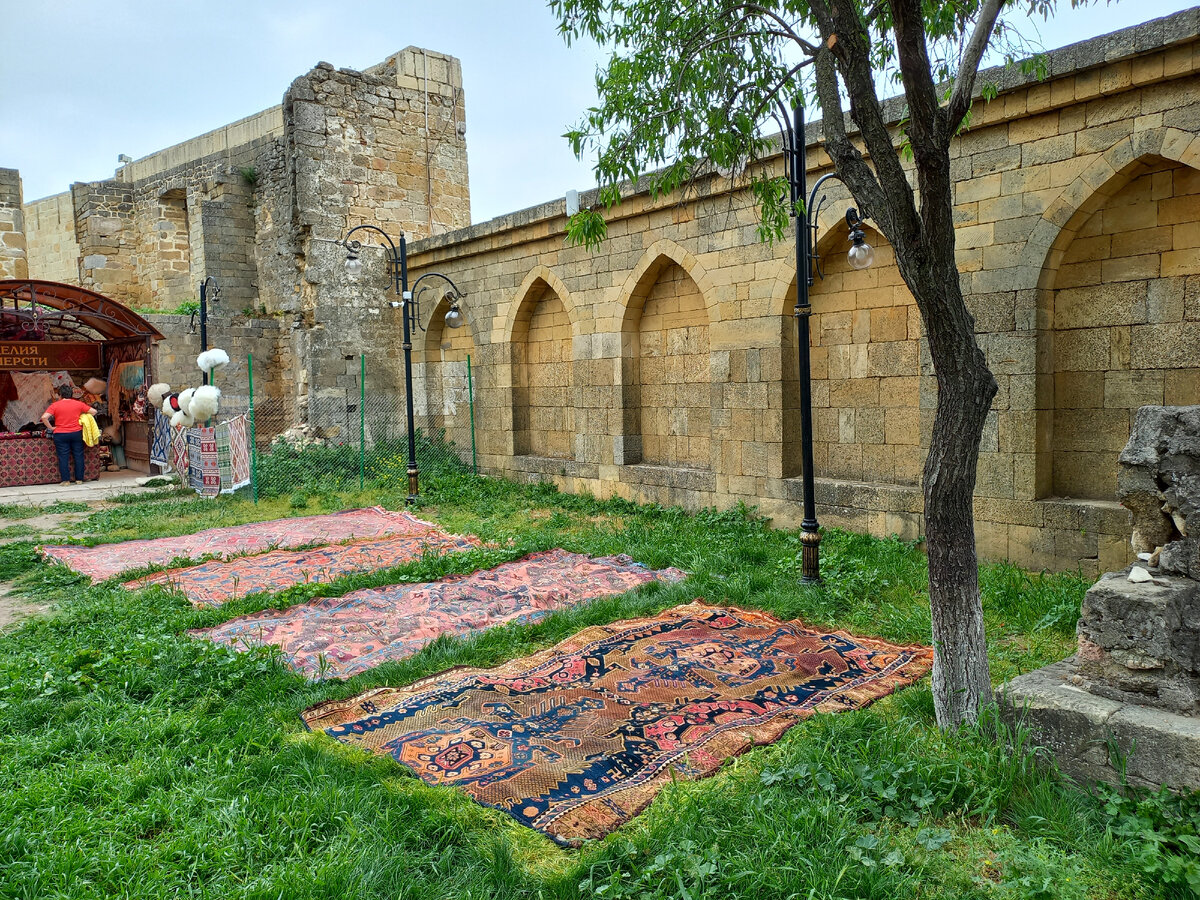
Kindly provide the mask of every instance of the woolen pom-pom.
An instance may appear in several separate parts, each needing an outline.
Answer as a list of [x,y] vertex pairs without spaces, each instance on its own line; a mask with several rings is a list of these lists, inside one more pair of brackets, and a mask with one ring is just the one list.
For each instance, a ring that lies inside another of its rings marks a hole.
[[216,387],[209,384],[195,389],[190,404],[190,413],[193,418],[199,421],[205,421],[213,417],[219,409],[220,390]]
[[214,348],[201,353],[197,358],[197,364],[203,372],[209,373],[228,364],[231,360],[225,350]]

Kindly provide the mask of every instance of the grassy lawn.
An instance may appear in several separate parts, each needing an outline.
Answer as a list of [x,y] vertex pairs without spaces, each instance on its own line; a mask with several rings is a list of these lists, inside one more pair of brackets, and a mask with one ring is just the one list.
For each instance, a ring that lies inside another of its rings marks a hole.
[[[423,516],[504,546],[234,602],[219,610],[193,610],[182,597],[157,587],[129,595],[114,581],[96,585],[37,560],[32,542],[0,546],[0,578],[58,607],[58,614],[0,637],[0,897],[411,898],[803,898],[1170,898],[1194,896],[1197,801],[1083,791],[1036,762],[1019,734],[997,742],[987,727],[947,736],[935,727],[930,690],[919,684],[862,712],[810,718],[776,743],[734,760],[712,779],[670,785],[644,814],[605,840],[568,851],[450,788],[432,789],[389,760],[370,758],[304,730],[297,713],[314,703],[383,684],[403,684],[454,665],[487,666],[549,646],[588,625],[647,614],[699,597],[910,644],[930,640],[926,571],[919,545],[830,531],[823,545],[823,587],[798,585],[798,535],[769,529],[748,510],[693,514],[450,474],[428,479]],[[308,683],[264,651],[241,654],[190,639],[183,632],[251,611],[398,581],[418,581],[495,564],[555,546],[593,554],[626,553],[651,566],[677,565],[695,574],[684,585],[655,585],[525,625],[500,627],[468,640],[440,639],[415,656],[343,682]],[[1031,576],[1011,566],[986,566],[982,572],[993,673],[998,681],[1071,654],[1084,581],[1071,576]],[[212,526],[372,504],[403,508],[403,494],[291,495],[254,505],[241,499],[202,500],[167,492],[96,513],[78,527],[87,543],[181,534]]]

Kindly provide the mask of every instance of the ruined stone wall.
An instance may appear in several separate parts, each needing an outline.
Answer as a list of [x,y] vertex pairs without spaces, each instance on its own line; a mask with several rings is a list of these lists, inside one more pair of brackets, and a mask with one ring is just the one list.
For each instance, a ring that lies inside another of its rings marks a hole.
[[[1190,286],[1196,274],[1194,178],[1200,165],[1200,12],[1191,11],[1048,54],[1050,78],[1040,82],[1014,71],[988,73],[1001,89],[997,100],[977,103],[972,128],[952,146],[959,264],[978,339],[1000,386],[983,435],[977,487],[977,534],[981,555],[1031,566],[1097,572],[1121,568],[1130,558],[1128,515],[1102,490],[1113,481],[1122,439],[1088,450],[1087,466],[1100,479],[1088,492],[1054,479],[1056,414],[1063,454],[1084,451],[1066,439],[1070,407],[1055,407],[1058,372],[1104,372],[1082,422],[1104,435],[1136,406],[1195,391]],[[479,460],[487,470],[520,478],[552,480],[564,488],[686,506],[752,504],[783,524],[798,524],[801,494],[794,333],[795,264],[789,240],[771,247],[758,241],[750,191],[715,176],[683,199],[631,194],[609,217],[609,238],[596,254],[564,244],[565,212],[559,201],[418,243],[409,255],[414,272],[443,271],[468,293],[463,308],[476,337]],[[845,265],[845,190],[831,186],[821,216],[823,272],[812,292],[817,495],[822,524],[915,539],[923,529],[920,477],[936,403],[936,382],[918,316],[885,245],[867,273],[851,273]],[[647,297],[677,293],[682,271],[696,287],[708,326],[707,364],[687,377],[688,415],[667,416],[663,437],[675,443],[673,453],[646,454],[642,392],[665,404],[641,369],[654,358],[638,325]],[[521,317],[548,284],[562,304],[571,332],[572,380],[558,384],[554,403],[573,410],[575,441],[568,459],[522,451],[522,424],[547,401],[531,402],[522,382]],[[1113,212],[1123,238],[1112,231],[1097,283],[1059,283],[1059,270],[1088,263],[1071,244],[1097,236],[1091,216],[1147,189],[1154,208],[1154,225]],[[1072,369],[1074,332],[1103,330],[1108,354],[1095,368]],[[708,468],[683,460],[681,449],[707,400]],[[809,133],[809,183],[829,167],[814,126]],[[1107,298],[1125,296],[1120,320]]]
[[80,261],[79,246],[76,240],[74,208],[71,194],[68,190],[24,205],[30,278],[71,283],[78,282]]
[[14,169],[0,169],[0,278],[19,278],[28,277],[27,257],[21,182],[19,172]]
[[[356,282],[346,276],[342,241],[350,229],[361,224],[375,225],[396,242],[402,231],[413,237],[467,225],[470,219],[461,72],[456,59],[410,47],[373,70],[373,74],[337,69],[322,63],[292,84],[284,99],[285,177],[293,190],[290,227],[295,263],[299,268],[298,290],[279,307],[303,323],[303,369],[295,375],[309,421],[319,425],[344,413],[348,394],[359,389],[359,353],[369,351],[368,383],[377,395],[388,395],[398,402],[404,391],[401,313],[388,304],[396,298],[378,234],[362,232],[364,273]],[[282,234],[283,222],[272,222],[275,233]],[[267,212],[274,217],[283,211],[275,207]]]

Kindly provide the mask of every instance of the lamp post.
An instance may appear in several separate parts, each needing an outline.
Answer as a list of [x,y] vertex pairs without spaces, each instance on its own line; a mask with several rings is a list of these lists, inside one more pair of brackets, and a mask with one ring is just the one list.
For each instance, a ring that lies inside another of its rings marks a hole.
[[[797,323],[797,348],[799,375],[802,454],[803,514],[801,525],[801,582],[820,583],[819,549],[821,540],[816,512],[812,428],[812,406],[810,344],[811,305],[809,291],[820,271],[819,258],[816,253],[819,212],[824,196],[818,204],[816,197],[819,188],[830,178],[841,178],[834,172],[827,173],[817,180],[803,210],[804,222],[800,222],[800,205],[807,192],[803,106],[797,104],[794,108],[793,125],[787,150],[790,196],[793,213],[797,217],[796,238],[796,269],[797,297],[794,313]],[[851,244],[847,259],[854,269],[864,269],[874,261],[874,251],[865,241],[861,217],[853,207],[845,213]]]
[[[199,320],[201,352],[205,352],[208,348],[207,337],[207,318],[209,295],[208,291],[210,283],[212,287],[211,302],[219,302],[221,290],[213,276],[208,276],[200,283],[199,292]],[[203,383],[207,385],[209,381],[209,372],[203,372]]]
[[379,227],[368,223],[351,228],[343,241],[347,253],[345,264],[348,275],[353,279],[361,275],[363,267],[361,256],[362,242],[351,237],[357,232],[363,230],[375,232],[382,238],[382,246],[389,254],[388,259],[393,289],[400,300],[390,301],[390,307],[400,309],[403,322],[403,348],[405,373],[408,458],[407,465],[408,489],[407,503],[413,504],[419,494],[419,472],[416,459],[412,365],[411,357],[413,328],[424,329],[420,322],[419,302],[413,298],[419,294],[418,286],[428,278],[442,278],[449,286],[447,294],[451,299],[451,307],[445,318],[446,326],[453,328],[461,327],[462,314],[457,303],[464,295],[447,276],[436,273],[427,273],[419,277],[410,290],[408,286],[406,236],[401,232],[398,245]]

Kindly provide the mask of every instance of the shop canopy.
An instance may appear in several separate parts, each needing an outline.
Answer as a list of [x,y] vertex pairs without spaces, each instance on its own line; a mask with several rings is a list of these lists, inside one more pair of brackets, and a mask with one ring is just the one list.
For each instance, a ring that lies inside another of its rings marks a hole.
[[0,280],[0,342],[130,341],[140,339],[150,343],[163,339],[163,335],[143,318],[121,303],[82,287],[58,282],[24,279]]

